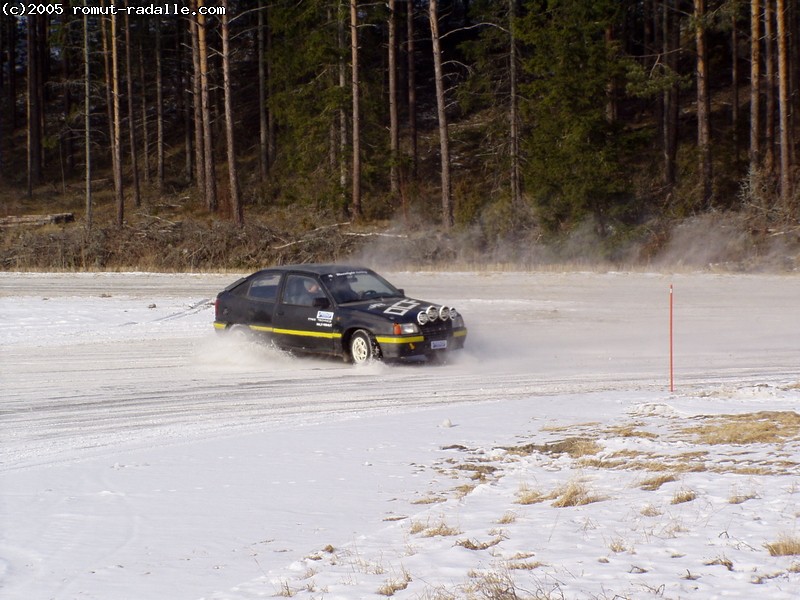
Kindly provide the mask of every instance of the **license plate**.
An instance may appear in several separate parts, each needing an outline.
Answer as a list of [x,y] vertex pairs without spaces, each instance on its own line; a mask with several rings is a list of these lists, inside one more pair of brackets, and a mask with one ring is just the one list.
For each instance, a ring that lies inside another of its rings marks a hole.
[[440,349],[446,349],[447,347],[447,340],[433,340],[435,341],[431,341],[431,349],[435,350]]

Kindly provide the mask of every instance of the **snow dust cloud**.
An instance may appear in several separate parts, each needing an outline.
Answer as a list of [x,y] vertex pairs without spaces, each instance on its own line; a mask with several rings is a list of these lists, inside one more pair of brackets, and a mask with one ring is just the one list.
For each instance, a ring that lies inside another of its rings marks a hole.
[[796,226],[773,231],[739,214],[712,213],[686,219],[666,229],[640,229],[637,233],[625,232],[614,226],[598,224],[594,219],[587,219],[566,236],[550,240],[534,228],[510,237],[486,235],[479,224],[445,234],[423,219],[412,219],[382,233],[376,233],[364,247],[346,261],[371,265],[378,269],[432,269],[455,268],[482,270],[536,270],[569,271],[577,269],[602,270],[609,269],[632,270],[648,269],[667,270],[706,269],[733,272],[797,272],[800,268],[800,230]]

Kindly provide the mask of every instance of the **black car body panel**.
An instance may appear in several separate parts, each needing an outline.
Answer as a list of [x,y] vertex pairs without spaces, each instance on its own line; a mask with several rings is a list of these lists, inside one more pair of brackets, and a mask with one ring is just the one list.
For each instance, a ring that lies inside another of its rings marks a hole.
[[463,347],[467,333],[462,317],[455,309],[410,298],[374,272],[366,268],[337,265],[290,265],[261,270],[235,282],[217,295],[214,327],[220,332],[240,327],[259,334],[284,349],[348,357],[351,353],[350,340],[357,331],[366,332],[373,343],[375,356],[391,359],[425,356],[431,358]]

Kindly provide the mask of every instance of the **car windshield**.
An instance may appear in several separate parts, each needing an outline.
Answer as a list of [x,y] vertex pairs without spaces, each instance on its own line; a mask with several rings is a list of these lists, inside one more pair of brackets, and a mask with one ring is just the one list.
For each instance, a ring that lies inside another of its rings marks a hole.
[[338,304],[382,297],[400,297],[404,295],[388,282],[373,272],[365,270],[359,270],[324,275],[322,279],[334,299]]

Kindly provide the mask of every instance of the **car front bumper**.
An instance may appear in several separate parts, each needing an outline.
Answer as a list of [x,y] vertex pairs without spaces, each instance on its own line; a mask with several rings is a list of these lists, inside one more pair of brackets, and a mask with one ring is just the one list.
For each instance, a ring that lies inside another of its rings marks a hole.
[[424,335],[392,336],[377,336],[376,340],[380,346],[382,354],[385,359],[395,359],[434,355],[439,353],[462,349],[466,340],[467,328],[457,328],[445,335],[436,335],[428,336]]

